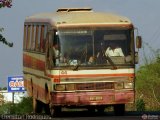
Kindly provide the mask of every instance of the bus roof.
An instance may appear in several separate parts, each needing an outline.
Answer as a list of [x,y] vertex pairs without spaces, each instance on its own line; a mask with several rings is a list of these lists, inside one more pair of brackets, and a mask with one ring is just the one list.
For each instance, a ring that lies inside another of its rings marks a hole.
[[26,22],[44,22],[49,23],[53,26],[58,26],[56,27],[63,26],[67,26],[88,25],[92,26],[97,25],[114,25],[112,24],[123,25],[132,26],[132,25],[131,21],[127,18],[123,16],[118,15],[111,13],[105,13],[97,12],[93,12],[92,9],[86,8],[81,9],[73,8],[75,9],[61,8],[63,9],[58,9],[57,12],[51,13],[42,13],[27,17],[25,21]]

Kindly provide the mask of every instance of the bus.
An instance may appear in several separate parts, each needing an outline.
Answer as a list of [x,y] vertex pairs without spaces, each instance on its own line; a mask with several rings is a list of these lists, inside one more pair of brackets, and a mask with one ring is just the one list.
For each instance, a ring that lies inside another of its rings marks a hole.
[[[138,62],[138,51],[141,46],[142,37],[138,35],[134,35],[136,29],[130,19],[116,14],[103,12],[95,12],[90,8],[59,8],[56,12],[46,13],[42,13],[26,17],[24,24],[23,56],[23,62],[24,84],[29,96],[33,97],[33,109],[35,113],[41,113],[43,110],[47,114],[57,115],[63,108],[84,108],[93,112],[104,112],[105,108],[112,105],[116,116],[125,114],[125,104],[133,104],[135,101],[135,66]],[[108,50],[112,50],[112,54],[107,53]]]

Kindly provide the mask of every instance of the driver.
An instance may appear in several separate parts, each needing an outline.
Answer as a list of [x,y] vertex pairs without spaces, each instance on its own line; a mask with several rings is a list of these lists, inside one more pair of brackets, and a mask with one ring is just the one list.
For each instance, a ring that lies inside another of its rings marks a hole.
[[56,44],[53,44],[52,51],[53,49],[53,62],[56,66],[59,65],[60,52],[59,51],[59,46],[56,42]]
[[106,50],[105,55],[110,57],[111,56],[124,56],[122,49],[115,44],[116,43],[114,43],[110,44],[110,45]]

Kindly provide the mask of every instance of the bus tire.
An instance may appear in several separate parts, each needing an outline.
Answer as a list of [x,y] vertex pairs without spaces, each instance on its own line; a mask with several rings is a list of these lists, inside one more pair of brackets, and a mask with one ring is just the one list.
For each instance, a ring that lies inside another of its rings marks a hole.
[[95,113],[95,108],[93,107],[89,107],[87,108],[89,113],[91,114]]
[[101,113],[99,114],[104,113],[105,107],[98,107],[97,109],[98,113]]
[[125,110],[125,104],[117,104],[115,105],[114,106],[114,112],[116,116],[124,116]]
[[33,82],[31,77],[31,92],[30,94],[33,98]]
[[60,107],[55,107],[54,110],[55,115],[59,115],[61,112],[62,108]]
[[33,98],[33,109],[34,113],[42,113],[43,105],[40,101],[35,98]]
[[51,115],[50,106],[49,104],[44,104],[44,108],[45,114],[50,115]]
[[45,83],[45,96],[46,104],[49,104],[50,102],[50,93],[48,87],[47,83],[46,85]]
[[61,112],[62,108],[60,107],[55,107],[53,108],[54,107],[50,108],[50,113],[52,117],[57,116],[59,116]]

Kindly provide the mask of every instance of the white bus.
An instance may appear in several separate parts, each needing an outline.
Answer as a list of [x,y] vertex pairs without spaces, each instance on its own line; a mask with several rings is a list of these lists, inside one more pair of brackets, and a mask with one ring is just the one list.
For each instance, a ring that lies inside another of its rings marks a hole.
[[[89,8],[62,8],[53,13],[43,13],[34,15],[26,18],[24,25],[23,60],[23,67],[25,86],[29,95],[33,97],[34,108],[34,112],[39,113],[44,109],[47,114],[56,114],[60,112],[63,107],[68,107],[72,108],[79,107],[83,107],[93,111],[97,110],[100,112],[104,111],[107,106],[113,106],[116,115],[123,115],[125,111],[125,104],[134,103],[135,97],[135,65],[137,62],[137,52],[135,52],[134,27],[132,23],[128,18],[110,13],[95,12]],[[136,44],[137,48],[141,48],[141,37],[137,35]],[[107,51],[111,50],[111,56]]]

